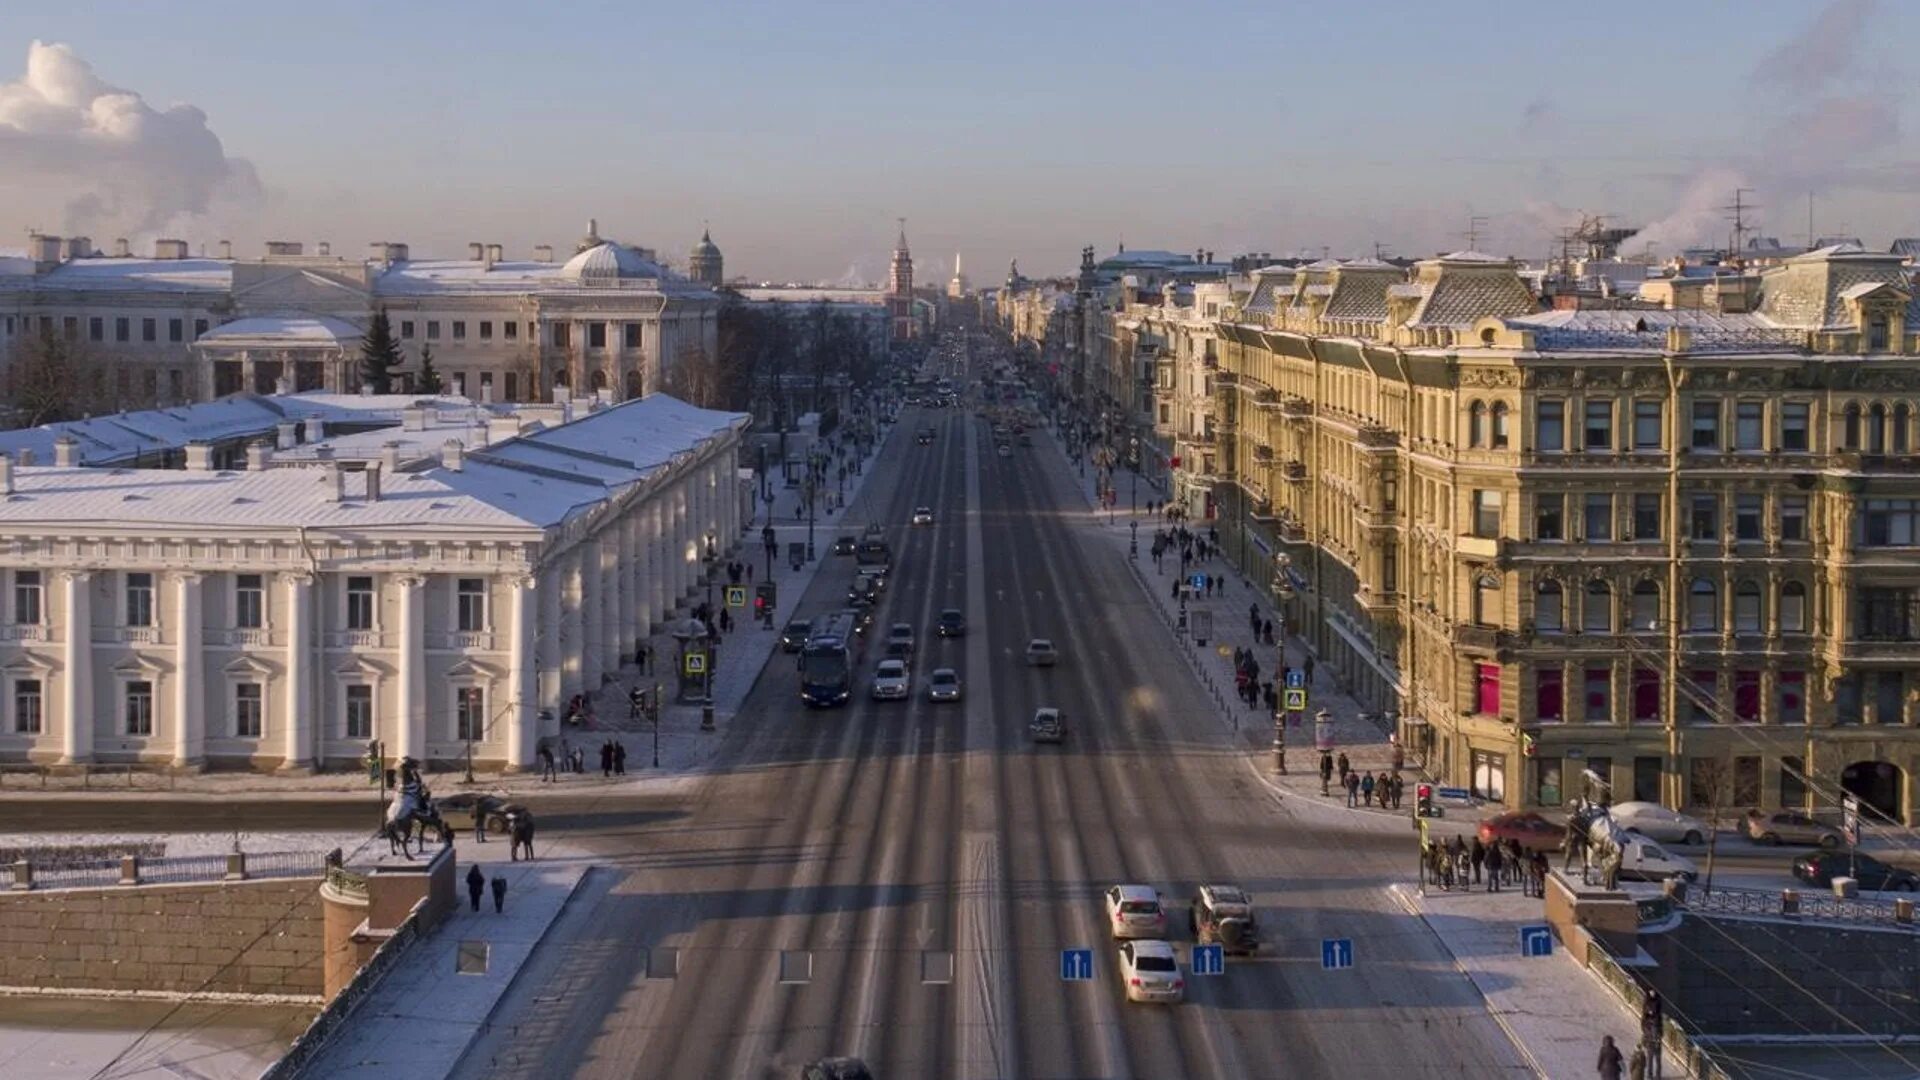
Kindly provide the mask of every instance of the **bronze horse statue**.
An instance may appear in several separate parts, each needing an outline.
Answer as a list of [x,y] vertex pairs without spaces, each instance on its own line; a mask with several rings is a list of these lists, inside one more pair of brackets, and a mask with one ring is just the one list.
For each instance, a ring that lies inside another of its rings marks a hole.
[[416,762],[408,758],[401,761],[400,770],[403,781],[399,796],[390,804],[380,834],[389,840],[390,853],[397,853],[410,860],[414,857],[409,848],[413,844],[416,825],[418,829],[417,847],[423,855],[429,829],[436,832],[443,844],[452,844],[454,830],[442,818],[428,788],[421,779]]

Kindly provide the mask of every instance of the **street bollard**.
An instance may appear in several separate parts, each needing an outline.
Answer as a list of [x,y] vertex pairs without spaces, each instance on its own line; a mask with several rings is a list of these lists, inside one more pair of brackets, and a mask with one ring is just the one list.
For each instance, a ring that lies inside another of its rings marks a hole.
[[27,891],[33,888],[33,873],[31,863],[24,859],[19,859],[12,864],[13,873],[10,888],[15,891]]
[[137,856],[130,854],[123,854],[120,861],[120,879],[119,884],[123,886],[131,886],[140,884],[139,875],[138,860]]
[[1911,925],[1914,921],[1914,912],[1915,908],[1914,901],[1910,899],[1895,899],[1894,904],[1894,916],[1897,923]]
[[1798,891],[1794,889],[1782,889],[1781,894],[1781,914],[1787,916],[1795,916],[1799,915],[1800,899]]
[[710,703],[702,706],[700,730],[710,732],[716,730],[714,706]]
[[246,865],[246,855],[242,852],[237,851],[227,853],[225,879],[231,881],[245,880],[247,876]]

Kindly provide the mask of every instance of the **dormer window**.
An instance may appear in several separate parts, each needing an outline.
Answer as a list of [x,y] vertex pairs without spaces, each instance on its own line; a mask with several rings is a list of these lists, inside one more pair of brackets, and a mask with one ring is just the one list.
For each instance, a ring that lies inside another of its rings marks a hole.
[[1867,351],[1884,352],[1889,348],[1889,321],[1885,314],[1874,314],[1867,321],[1866,343]]

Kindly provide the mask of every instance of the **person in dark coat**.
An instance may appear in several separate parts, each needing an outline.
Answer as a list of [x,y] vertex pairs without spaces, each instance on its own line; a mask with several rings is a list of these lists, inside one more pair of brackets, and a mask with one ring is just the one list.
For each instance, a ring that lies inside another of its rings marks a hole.
[[1348,798],[1347,804],[1349,808],[1357,807],[1360,785],[1359,773],[1355,772],[1348,772],[1345,776],[1345,782]]
[[1337,761],[1337,768],[1343,787],[1346,783],[1347,777],[1351,771],[1349,760],[1346,754],[1343,752],[1339,754]]
[[1359,785],[1365,806],[1371,807],[1376,783],[1372,773],[1364,773]]
[[508,886],[506,879],[501,875],[496,874],[491,880],[490,887],[496,914],[503,913],[504,901]]
[[1603,1080],[1621,1080],[1623,1065],[1623,1058],[1611,1035],[1603,1037],[1597,1064],[1598,1076]]
[[486,822],[488,807],[488,800],[482,797],[475,800],[472,812],[476,843],[486,843]]
[[616,776],[625,776],[625,766],[627,755],[623,742],[615,741],[613,745],[613,771]]
[[1488,892],[1496,892],[1500,891],[1505,859],[1504,845],[1497,843],[1488,848],[1486,855],[1486,887]]
[[1486,861],[1487,849],[1476,833],[1470,848],[1470,860],[1472,868],[1472,884],[1480,884],[1482,880],[1482,868]]
[[603,772],[603,777],[611,777],[613,768],[613,756],[612,741],[604,742],[599,752],[600,761]]
[[1329,756],[1322,754],[1320,761],[1319,771],[1322,782],[1322,788],[1323,796],[1329,794],[1329,784],[1334,770],[1332,760]]
[[557,781],[555,756],[550,746],[542,745],[539,752],[542,768],[541,780],[544,782]]
[[1644,1047],[1636,1045],[1628,1061],[1628,1074],[1629,1080],[1648,1080],[1647,1074],[1648,1056]]
[[477,913],[480,909],[481,899],[486,886],[486,877],[477,864],[470,868],[465,878],[470,898],[471,910]]

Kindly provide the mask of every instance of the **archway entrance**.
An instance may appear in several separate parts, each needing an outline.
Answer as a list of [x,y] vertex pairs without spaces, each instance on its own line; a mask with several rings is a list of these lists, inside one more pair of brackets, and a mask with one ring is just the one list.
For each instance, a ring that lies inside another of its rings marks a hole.
[[642,396],[643,391],[641,373],[637,370],[629,370],[625,378],[625,397],[629,400],[636,399]]
[[1903,823],[1902,793],[1904,777],[1901,769],[1890,763],[1882,761],[1861,761],[1846,766],[1842,773],[1842,786],[1845,791],[1859,798],[1863,806],[1872,808],[1878,813],[1866,813],[1865,817],[1870,821]]
[[596,393],[607,388],[607,379],[606,374],[603,370],[595,369],[590,373],[589,384],[590,390]]

